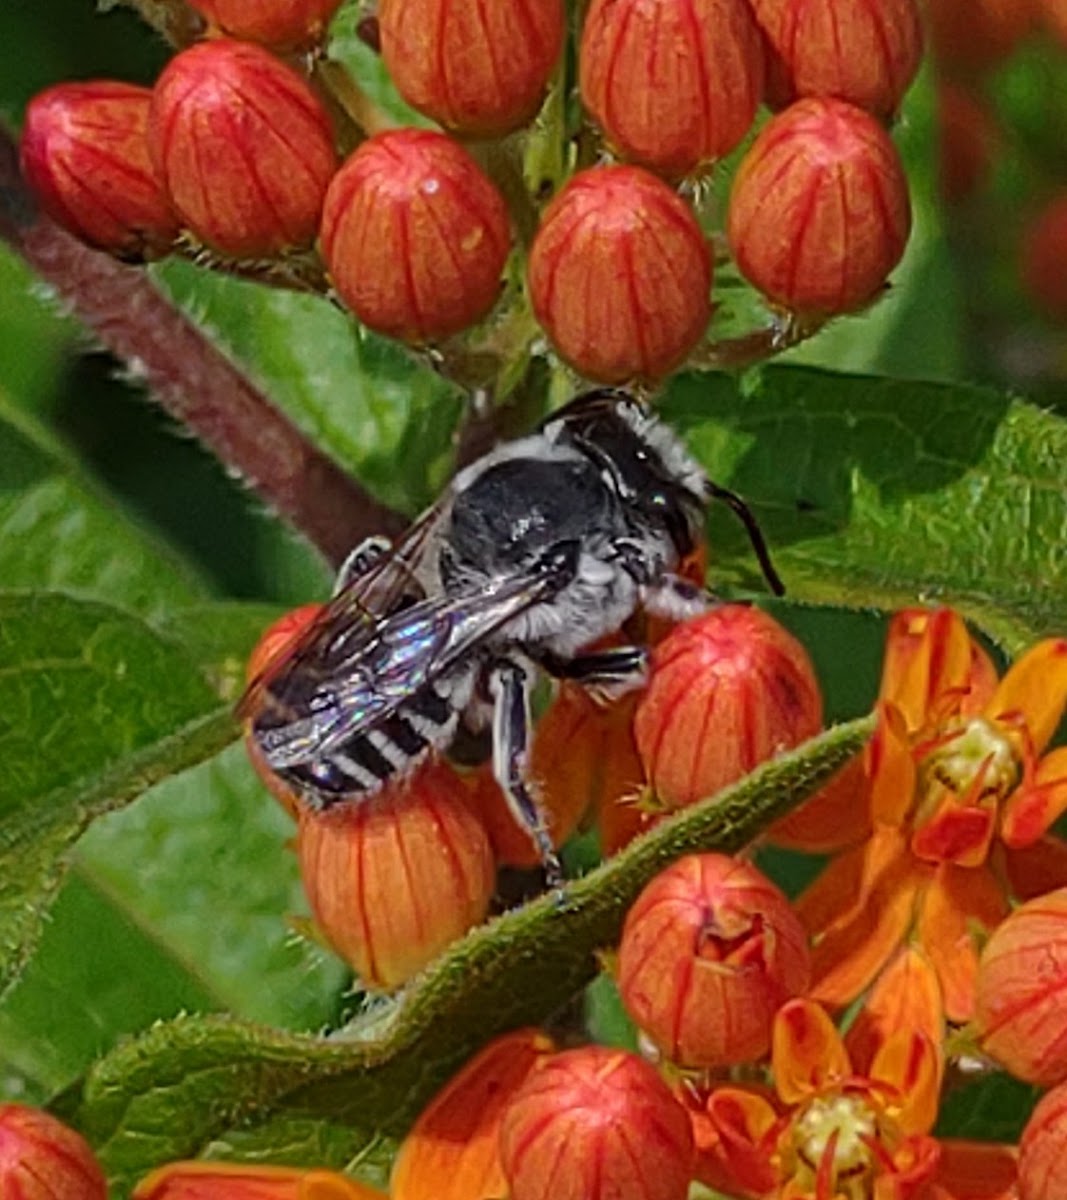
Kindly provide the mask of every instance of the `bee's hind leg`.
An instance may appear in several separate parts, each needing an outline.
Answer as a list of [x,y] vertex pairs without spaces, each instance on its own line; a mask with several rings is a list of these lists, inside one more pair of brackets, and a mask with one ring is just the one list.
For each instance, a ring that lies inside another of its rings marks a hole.
[[488,680],[489,691],[493,701],[492,736],[494,776],[501,788],[515,820],[528,834],[539,852],[550,889],[559,889],[563,881],[560,864],[549,836],[543,812],[535,797],[526,774],[531,737],[530,700],[532,676],[520,663],[501,658],[490,666]]

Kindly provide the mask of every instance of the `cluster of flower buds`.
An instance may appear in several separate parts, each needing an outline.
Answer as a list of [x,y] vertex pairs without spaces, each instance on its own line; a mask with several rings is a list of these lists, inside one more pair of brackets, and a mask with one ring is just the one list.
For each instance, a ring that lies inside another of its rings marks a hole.
[[[671,811],[718,792],[770,757],[816,734],[823,724],[821,696],[812,665],[800,643],[766,613],[743,604],[725,604],[667,633],[654,652],[649,688],[605,706],[575,684],[564,685],[537,723],[529,768],[557,848],[584,822],[597,826],[605,853],[612,853]],[[392,990],[412,977],[452,942],[483,920],[491,908],[498,866],[535,867],[540,855],[527,833],[517,825],[488,766],[464,773],[435,757],[370,798],[316,812],[302,803],[267,766],[254,737],[246,740],[254,767],[298,825],[297,850],[304,886],[316,923],[324,938],[370,988]],[[766,956],[768,973],[787,979],[788,995],[798,990],[807,960],[778,961],[807,951],[798,927],[779,896],[780,925],[768,915],[765,928],[746,930],[733,898],[753,889],[770,914],[776,895],[772,886],[737,867],[722,886],[710,873],[692,881],[684,876],[674,899],[692,919],[693,931],[678,923],[676,935],[697,937],[696,957],[742,964],[737,990],[722,993],[740,1014],[752,1005],[743,977],[753,962]],[[248,663],[251,679],[284,658],[287,646],[317,617],[320,607],[310,604],[285,616],[265,633]],[[778,1003],[777,993],[758,1007],[767,1019],[734,1052],[766,1039],[769,1016]],[[625,961],[638,991],[649,982],[628,953]],[[711,940],[706,910],[713,907],[720,942]],[[727,984],[722,970],[707,980]],[[763,936],[773,928],[773,947]]]
[[[396,87],[409,104],[444,129],[389,128],[342,66],[322,58],[338,0],[197,0],[204,38],[176,53],[151,90],[107,81],[59,85],[36,97],[27,110],[22,149],[23,170],[49,215],[92,245],[125,258],[146,259],[177,251],[208,264],[331,290],[366,327],[412,345],[437,344],[476,326],[496,311],[500,323],[535,344],[531,321],[503,319],[528,305],[560,357],[588,378],[606,383],[661,379],[686,361],[705,336],[712,309],[712,256],[696,183],[749,135],[762,101],[782,110],[765,127],[738,169],[725,224],[736,266],[773,308],[811,327],[874,300],[905,249],[910,217],[904,168],[881,122],[893,119],[922,54],[916,0],[874,6],[858,0],[596,0],[588,6],[577,49],[579,94],[586,114],[578,131],[562,115],[538,116],[558,71],[568,30],[564,0],[498,0],[487,6],[437,0],[382,0],[377,17],[379,49]],[[556,141],[551,151],[533,149],[523,170],[508,139],[525,128]]]

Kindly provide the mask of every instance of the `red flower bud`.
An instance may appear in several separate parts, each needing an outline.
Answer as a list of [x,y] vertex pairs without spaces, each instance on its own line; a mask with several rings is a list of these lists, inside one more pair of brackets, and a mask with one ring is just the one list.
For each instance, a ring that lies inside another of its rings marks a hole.
[[1067,888],[1062,888],[1021,905],[993,930],[979,961],[976,985],[974,1023],[982,1049],[1018,1078],[1047,1087],[1067,1079],[1067,1008],[1062,1000],[1067,986]]
[[262,48],[248,43],[222,39],[197,44],[174,57],[156,83],[150,115],[149,144],[158,173],[180,217],[195,235],[221,254],[237,257],[273,257],[288,249],[309,246],[314,238],[326,188],[337,166],[330,120],[311,88],[296,72]]
[[622,156],[674,177],[688,174],[700,164],[720,158],[736,146],[751,126],[763,90],[764,58],[762,42],[746,0],[662,0],[654,5],[641,0],[593,0],[584,22],[579,60],[581,93],[586,106]]
[[771,48],[771,76],[775,103],[783,106],[800,97],[837,97],[881,117],[894,116],[922,58],[922,29],[915,0],[760,0],[749,0]]
[[398,90],[412,106],[447,128],[469,136],[499,136],[524,125],[536,115],[564,42],[565,16],[561,0],[493,0],[492,4],[455,3],[450,0],[380,0],[379,21],[382,57]]
[[1019,1145],[1018,1180],[1020,1200],[1062,1200],[1067,1193],[1067,1084],[1062,1084],[1046,1094],[1035,1107],[1022,1134]]
[[634,728],[638,749],[649,780],[661,801],[672,807],[680,807],[720,791],[784,748],[789,749],[817,733],[822,725],[822,699],[810,659],[801,644],[769,615],[754,607],[728,603],[677,627],[653,652],[649,685],[638,704]]
[[501,195],[461,145],[441,133],[414,129],[403,129],[380,134],[363,143],[341,168],[327,192],[321,228],[321,248],[340,297],[366,326],[390,336],[414,343],[441,339],[462,330],[484,317],[500,294],[500,277],[510,249],[509,215]]
[[213,1161],[184,1161],[168,1164],[143,1179],[134,1190],[132,1200],[388,1200],[383,1193],[331,1171],[311,1169],[226,1163]]
[[529,254],[528,286],[535,315],[563,358],[588,378],[609,384],[637,378],[656,380],[679,366],[704,333],[710,313],[711,260],[704,236],[690,207],[664,183],[639,168],[620,166],[589,169],[576,174],[547,208]]
[[177,220],[153,170],[147,143],[148,117],[152,94],[149,90],[120,82],[104,81],[59,84],[35,96],[27,108],[21,146],[22,171],[48,215],[88,244],[124,257],[139,258],[166,253],[178,232]]
[[588,1046],[560,1053],[535,1070],[516,1094],[504,1117],[500,1145],[503,1170],[510,1186],[509,1200],[685,1200],[693,1167],[693,1139],[688,1114],[652,1066],[630,1053],[601,1046]]
[[1025,290],[1039,309],[1054,321],[1067,324],[1067,192],[1061,192],[1031,221],[1024,234],[1021,252],[1021,273]]
[[634,1021],[669,1059],[685,1067],[720,1067],[759,1060],[770,1047],[774,1014],[784,1001],[805,991],[810,978],[810,958],[806,934],[783,894],[753,866],[722,854],[686,856],[659,874],[643,891],[627,915],[618,956],[618,985],[624,1005]]
[[942,69],[956,75],[964,76],[988,70],[1008,58],[1031,27],[1035,16],[1033,0],[926,0],[928,28],[934,57]]
[[321,41],[329,23],[342,0],[271,0],[270,4],[261,0],[189,0],[190,5],[199,12],[217,29],[234,37],[259,42],[271,47],[284,48],[310,47]]
[[491,1200],[502,1196],[508,1191],[499,1156],[499,1132],[503,1115],[515,1092],[555,1049],[550,1039],[536,1029],[526,1029],[494,1039],[441,1090],[419,1116],[405,1140],[393,1168],[390,1190],[391,1200]]
[[468,806],[466,788],[454,770],[443,762],[430,761],[413,775],[394,784],[374,797],[323,812],[301,811],[298,850],[303,884],[317,924],[336,951],[356,970],[365,986],[390,990],[413,976],[450,944],[485,917],[495,884],[493,857],[485,830]]
[[904,170],[897,151],[882,126],[869,113],[834,99],[806,99],[793,105],[767,123],[738,167],[730,197],[727,226],[731,250],[741,274],[774,303],[800,313],[831,315],[855,310],[873,299],[902,255],[910,228],[910,207]]
[[0,1104],[0,1196],[12,1200],[107,1200],[107,1186],[103,1172],[85,1140],[46,1112],[18,1104]]

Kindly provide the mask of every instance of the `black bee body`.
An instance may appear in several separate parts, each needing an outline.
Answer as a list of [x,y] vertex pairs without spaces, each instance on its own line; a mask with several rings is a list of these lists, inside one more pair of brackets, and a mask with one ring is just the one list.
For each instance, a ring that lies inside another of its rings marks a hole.
[[[284,661],[253,683],[242,704],[269,765],[316,809],[366,797],[418,764],[430,750],[448,748],[461,718],[492,720],[494,771],[518,819],[527,827],[549,866],[555,862],[525,768],[530,731],[529,695],[537,667],[609,692],[640,684],[647,656],[641,646],[584,654],[582,649],[615,631],[639,606],[678,617],[704,609],[708,595],[674,574],[700,537],[707,502],[718,490],[672,432],[627,393],[603,389],[580,396],[550,418],[534,435],[500,446],[459,473],[442,498],[394,548],[378,541],[361,546],[342,570],[334,600]],[[762,544],[752,535],[766,567]]]

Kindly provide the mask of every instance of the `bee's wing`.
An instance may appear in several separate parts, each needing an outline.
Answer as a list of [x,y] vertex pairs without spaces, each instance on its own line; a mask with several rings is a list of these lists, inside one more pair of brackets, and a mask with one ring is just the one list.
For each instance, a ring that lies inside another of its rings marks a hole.
[[280,770],[326,755],[395,712],[412,695],[467,659],[492,633],[559,589],[559,571],[552,565],[544,571],[507,580],[491,590],[432,597],[380,621],[344,674],[322,679],[310,694],[305,695],[294,719],[273,728],[257,729],[257,736],[271,766]]
[[419,599],[425,595],[416,573],[444,508],[439,503],[428,510],[412,524],[399,541],[371,565],[367,571],[351,580],[330,601],[294,642],[287,644],[249,683],[236,707],[238,718],[247,719],[270,702],[267,693],[275,687],[285,691],[285,678],[299,671],[320,679],[343,670],[345,659],[358,655],[360,648],[375,633],[380,618],[396,610],[402,599]]

